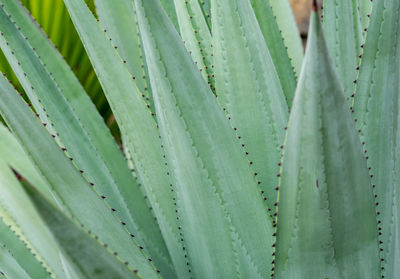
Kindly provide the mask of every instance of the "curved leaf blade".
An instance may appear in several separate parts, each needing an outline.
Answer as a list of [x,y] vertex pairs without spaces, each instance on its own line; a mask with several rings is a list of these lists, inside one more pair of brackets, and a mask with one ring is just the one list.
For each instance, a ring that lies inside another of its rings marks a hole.
[[11,15],[13,20],[17,26],[13,25],[9,19],[2,16],[3,23],[1,27],[3,40],[1,45],[12,63],[14,69],[32,100],[41,99],[36,104],[35,108],[40,111],[43,107],[42,117],[50,119],[46,127],[52,127],[52,134],[57,139],[67,155],[73,158],[76,165],[87,179],[93,184],[100,195],[107,197],[107,203],[114,211],[116,216],[125,223],[129,232],[136,236],[141,245],[157,259],[159,255],[165,259],[168,255],[162,236],[137,181],[133,177],[118,147],[97,111],[76,78],[56,50],[32,21],[21,5],[15,1],[0,1],[5,3],[3,9]]
[[28,107],[12,88],[8,81],[0,76],[0,112],[3,118],[45,179],[52,188],[59,205],[87,228],[99,236],[100,240],[109,245],[110,249],[119,253],[120,257],[132,264],[139,270],[139,274],[148,278],[158,278],[156,271],[134,239],[125,228],[123,223],[114,216],[112,210],[103,202],[104,198],[93,191],[90,184],[72,164],[45,129],[35,117]]
[[288,50],[286,49],[285,42],[272,9],[268,0],[251,0],[251,3],[262,33],[266,43],[280,80],[283,91],[285,95],[287,103],[290,109],[292,103],[297,83],[296,75],[291,60],[288,55]]
[[149,105],[149,107],[154,113],[154,107],[148,75],[146,62],[143,52],[142,44],[138,28],[135,8],[132,0],[113,1],[103,0],[95,0],[97,14],[100,21],[100,24],[105,31],[129,71],[135,78],[135,82],[146,101]]
[[249,1],[227,0],[212,0],[212,11],[213,33],[215,48],[215,62],[217,99],[222,107],[226,112],[232,126],[235,130],[245,153],[258,181],[260,191],[265,198],[272,215],[276,198],[276,189],[278,182],[277,174],[279,170],[278,164],[280,160],[280,148],[284,140],[284,128],[287,124],[288,116],[288,110],[281,84],[253,10]]
[[182,228],[183,241],[186,249],[191,270],[196,277],[203,278],[263,278],[271,268],[272,223],[257,189],[255,180],[245,156],[235,138],[235,134],[211,92],[185,48],[178,34],[173,29],[157,0],[137,0],[136,5],[152,84],[158,120],[168,162],[174,182],[177,201],[179,221]]
[[348,97],[350,104],[352,101],[351,97],[354,91],[354,86],[357,74],[356,68],[359,63],[359,56],[361,52],[361,47],[363,40],[358,3],[358,0],[336,0],[332,1],[324,1],[324,28],[326,36],[327,44],[334,62],[341,81],[344,87],[346,99]]
[[382,241],[383,274],[384,278],[395,278],[400,276],[400,243],[399,239],[400,231],[400,171],[399,167],[400,159],[400,148],[399,144],[400,130],[399,112],[400,104],[400,72],[399,68],[400,62],[400,1],[374,1],[371,17],[363,53],[354,101],[354,117],[357,122],[357,128],[359,129],[368,161],[368,165],[371,169],[370,173],[377,197],[380,226],[382,230],[380,240]]
[[17,261],[13,256],[6,246],[2,245],[0,245],[0,269],[1,275],[5,276],[7,278],[33,278],[28,275],[28,274]]
[[21,184],[32,202],[42,218],[46,222],[48,230],[50,230],[62,249],[73,264],[76,274],[81,278],[134,278],[132,277],[141,278],[134,270],[130,269],[127,262],[124,263],[118,256],[106,248],[108,247],[98,241],[96,235],[92,235],[91,231],[87,229],[81,224],[74,222],[74,220],[69,218],[56,207],[47,200],[22,177],[17,174]]
[[[61,256],[59,252],[58,247],[45,227],[42,221],[19,184],[15,176],[12,172],[8,163],[0,155],[0,215],[2,222],[11,228],[31,251],[36,254],[36,258],[42,262],[53,276],[60,278],[67,278],[60,258]],[[6,237],[2,235],[1,239],[5,241]],[[14,248],[10,246],[9,249]],[[31,178],[33,176],[29,174]]]
[[[45,268],[28,248],[24,242],[18,237],[16,232],[12,231],[12,228],[8,226],[0,218],[0,230],[1,242],[0,246],[4,245],[6,249],[8,249],[10,253],[13,257],[31,278],[37,278],[50,279],[51,275],[47,272]],[[2,269],[0,266],[0,270]]]
[[215,90],[215,84],[212,51],[212,38],[208,23],[205,17],[199,0],[189,0],[187,1],[175,0],[175,5],[177,17],[179,24],[181,37],[184,42],[187,49],[191,55],[193,60],[198,67],[199,71],[201,72],[204,79],[209,85],[212,90]]
[[285,46],[287,47],[288,54],[291,60],[296,75],[297,77],[300,73],[303,59],[304,55],[304,51],[302,42],[292,9],[288,0],[269,0],[270,5],[276,18],[277,23],[284,39]]
[[142,98],[135,83],[123,63],[89,11],[82,0],[64,0],[67,6],[98,76],[125,140],[124,144],[128,147],[139,179],[142,183],[159,225],[175,269],[174,271],[168,262],[164,261],[164,268],[160,266],[163,262],[156,264],[165,276],[176,276],[175,272],[187,278],[187,269],[180,241],[179,233],[175,210],[174,197],[169,185],[171,184],[167,167],[163,158],[164,153],[161,146],[160,135],[155,121]]

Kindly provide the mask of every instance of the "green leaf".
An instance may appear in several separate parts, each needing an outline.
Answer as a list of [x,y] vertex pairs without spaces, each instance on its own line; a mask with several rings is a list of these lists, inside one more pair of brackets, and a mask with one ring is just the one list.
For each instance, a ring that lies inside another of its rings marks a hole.
[[143,278],[137,274],[138,270],[133,270],[128,266],[129,262],[124,262],[120,257],[111,250],[107,249],[107,245],[99,241],[97,236],[78,222],[68,217],[52,204],[26,181],[24,178],[20,177],[20,181],[24,189],[27,193],[42,218],[45,222],[62,249],[73,264],[76,274],[81,278],[111,278],[117,279],[122,278]]
[[107,243],[111,250],[118,252],[120,257],[138,269],[140,275],[146,278],[158,278],[154,268],[135,240],[126,229],[123,222],[118,219],[104,201],[104,197],[94,191],[89,183],[63,152],[29,109],[4,78],[0,76],[0,112],[3,118],[31,159],[47,183],[51,186],[59,205],[87,228],[95,233],[103,243]]
[[[103,95],[100,84],[97,79],[92,79],[94,72],[87,55],[70,18],[66,8],[62,0],[21,0],[21,3],[26,7],[30,14],[33,21],[37,23],[49,39],[57,48],[66,61],[77,76],[82,85],[90,95],[99,109],[105,109],[101,103],[101,95]],[[14,5],[16,4],[20,5],[19,1],[6,1]],[[88,0],[89,4],[92,5],[93,0]],[[104,115],[106,118],[110,116],[105,113]]]
[[225,115],[218,105],[208,86],[197,69],[180,38],[164,13],[160,4],[157,0],[136,1],[140,29],[143,39],[145,53],[147,58],[158,120],[168,163],[174,182],[179,220],[181,227],[183,240],[191,272],[198,278],[265,278],[271,267],[272,224],[257,188],[255,180],[245,156]]
[[359,4],[359,7],[362,29],[367,28],[369,24],[369,18],[372,11],[372,9],[373,1],[369,0],[358,0]]
[[162,5],[166,13],[172,22],[177,31],[178,29],[179,31],[179,26],[175,8],[174,1],[175,0],[160,0],[160,2]]
[[217,98],[221,106],[226,112],[232,126],[235,130],[238,138],[243,147],[243,152],[247,154],[248,161],[257,177],[261,192],[266,199],[269,209],[273,211],[276,195],[275,189],[278,183],[277,174],[279,170],[278,164],[280,160],[280,148],[284,140],[284,128],[287,124],[288,116],[288,109],[280,82],[263,36],[252,8],[249,1],[225,0],[212,0],[212,9],[213,35],[215,47],[215,62]]
[[[182,252],[172,192],[169,185],[171,184],[167,168],[163,159],[163,152],[156,123],[129,73],[127,72],[123,62],[119,57],[92,15],[85,5],[82,0],[64,0],[67,6],[98,76],[125,140],[124,144],[129,148],[138,177],[142,183],[161,230],[177,274],[184,274],[183,278],[188,277],[186,273],[186,262]],[[160,263],[155,263],[165,277],[176,277],[173,270],[166,263],[162,268]]]
[[22,147],[17,140],[4,125],[0,123],[0,156],[2,161],[26,177],[36,185],[37,189],[48,198],[52,199],[51,191],[49,186],[44,180],[42,176],[38,172],[30,159]]
[[282,88],[286,98],[287,103],[290,109],[292,103],[297,83],[295,72],[290,59],[280,30],[271,7],[268,0],[251,0],[254,12],[257,18],[261,32],[262,32],[281,83]]
[[400,1],[374,1],[373,11],[371,17],[358,79],[354,104],[354,117],[357,122],[357,127],[361,133],[361,140],[365,142],[364,149],[367,157],[373,184],[376,185],[375,192],[377,199],[381,232],[383,266],[384,270],[383,274],[385,278],[395,278],[400,276],[400,243],[398,235],[400,234],[400,147],[399,97],[400,36]]
[[206,19],[204,16],[201,4],[198,0],[189,0],[187,1],[175,0],[176,12],[179,24],[181,37],[184,42],[187,49],[191,55],[193,60],[202,74],[203,78],[209,85],[212,90],[215,90],[215,84],[212,51],[212,39],[210,30]]
[[7,60],[8,59],[4,56],[3,52],[0,51],[0,72],[1,72],[6,75],[8,79],[12,82],[17,89],[18,91],[22,92],[22,88],[18,81],[18,80],[13,71]]
[[154,108],[149,80],[148,78],[147,67],[143,52],[141,40],[137,24],[136,13],[133,0],[112,1],[104,0],[95,0],[96,8],[101,25],[104,30],[106,30],[106,34],[110,39],[121,58],[125,63],[128,70],[135,78],[136,83],[140,91],[154,113]]
[[295,19],[290,4],[288,0],[268,0],[271,7],[276,18],[277,23],[280,30],[284,39],[285,46],[287,47],[288,54],[291,60],[296,76],[300,74],[304,53],[303,45]]
[[25,279],[32,278],[28,274],[21,266],[16,260],[6,246],[0,244],[0,272],[7,278],[21,278]]
[[378,236],[374,197],[362,148],[337,75],[329,56],[318,13],[313,12],[311,17],[308,45],[301,75],[289,122],[280,181],[276,251],[275,278],[366,278],[375,279],[380,277],[380,262],[378,248]]
[[349,99],[349,103],[352,102],[351,97],[354,91],[354,83],[357,76],[357,72],[356,68],[359,63],[359,56],[361,53],[361,46],[363,41],[363,37],[361,27],[360,16],[358,8],[358,0],[333,0],[324,2],[324,28],[328,47],[341,81],[344,87],[345,97]]
[[[33,253],[26,245],[17,235],[17,233],[13,231],[11,227],[7,226],[0,218],[0,230],[1,242],[0,246],[5,246],[9,251],[13,257],[18,263],[26,272],[32,278],[41,278],[46,279],[51,277],[44,267],[34,255]],[[0,270],[2,270],[1,266]]]
[[207,23],[208,26],[211,31],[211,14],[210,7],[211,9],[211,4],[210,0],[197,0],[199,3],[202,9],[204,18],[206,19]]
[[[168,253],[153,214],[149,209],[138,183],[133,177],[119,149],[95,108],[75,77],[61,57],[36,27],[18,2],[1,0],[5,3],[4,9],[11,14],[17,26],[13,24],[3,12],[1,19],[3,23],[0,28],[3,34],[0,45],[6,50],[6,54],[12,63],[14,69],[32,101],[38,99],[35,108],[42,111],[43,122],[48,123],[47,127],[52,127],[52,133],[58,141],[59,145],[66,149],[65,153],[74,159],[77,168],[83,171],[85,178],[95,185],[98,194],[107,197],[107,204],[115,210],[115,215],[126,224],[127,230],[136,236],[141,245],[145,247],[154,259],[158,262],[159,257],[168,262]],[[24,38],[29,36],[28,42]]]
[[[60,254],[57,246],[38,215],[33,206],[19,184],[15,176],[8,165],[0,158],[0,190],[2,194],[0,196],[0,215],[2,222],[11,228],[24,243],[53,275],[55,274],[58,278],[67,278],[63,269],[60,258]],[[1,237],[3,244],[9,244],[6,241],[6,236],[2,234]]]

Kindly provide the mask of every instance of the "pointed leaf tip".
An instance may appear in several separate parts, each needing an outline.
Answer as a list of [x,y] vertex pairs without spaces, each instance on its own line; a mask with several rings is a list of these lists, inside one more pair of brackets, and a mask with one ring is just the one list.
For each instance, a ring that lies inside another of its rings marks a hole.
[[371,278],[378,278],[380,270],[374,200],[367,167],[358,134],[354,126],[351,114],[348,108],[343,89],[329,55],[318,13],[312,13],[306,54],[290,116],[285,144],[285,151],[282,161],[281,179],[279,189],[274,278]]

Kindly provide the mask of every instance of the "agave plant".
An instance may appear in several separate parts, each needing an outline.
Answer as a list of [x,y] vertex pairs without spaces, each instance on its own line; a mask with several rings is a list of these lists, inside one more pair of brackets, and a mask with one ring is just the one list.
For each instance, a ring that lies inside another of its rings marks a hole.
[[23,91],[18,92],[5,77],[0,77],[0,113],[6,125],[0,126],[0,277],[9,278],[267,278],[400,278],[399,114],[400,32],[400,0],[326,0],[321,15],[314,0],[306,52],[304,58],[301,41],[287,0],[95,0],[96,14],[81,0],[63,0],[121,132],[122,144],[117,143],[90,98],[90,86],[84,88],[58,51],[32,18],[22,3],[16,0],[0,0],[0,46]]

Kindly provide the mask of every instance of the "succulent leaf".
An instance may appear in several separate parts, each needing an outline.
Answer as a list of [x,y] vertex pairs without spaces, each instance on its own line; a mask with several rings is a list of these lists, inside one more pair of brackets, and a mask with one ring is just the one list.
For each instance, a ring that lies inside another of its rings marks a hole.
[[276,200],[277,174],[279,170],[278,164],[280,160],[280,148],[284,140],[284,128],[287,124],[288,114],[288,108],[279,78],[277,74],[262,33],[249,1],[225,0],[212,0],[212,14],[216,78],[217,100],[226,113],[240,143],[259,184],[259,188],[272,214]]
[[348,98],[350,105],[352,101],[351,97],[354,91],[354,86],[357,75],[356,67],[359,65],[359,56],[362,50],[361,46],[363,42],[363,38],[358,4],[358,0],[332,0],[324,2],[324,12],[323,17],[325,34],[329,50],[344,88],[346,98]]
[[363,30],[368,27],[370,21],[369,18],[371,14],[372,9],[372,5],[373,1],[369,0],[358,0],[359,4],[359,8],[362,28]]
[[247,160],[224,113],[219,107],[215,98],[196,67],[178,35],[172,26],[157,0],[136,0],[139,24],[143,38],[145,53],[148,58],[149,71],[152,85],[158,121],[166,155],[173,179],[177,200],[178,214],[182,232],[184,245],[188,254],[189,265],[195,277],[200,278],[264,278],[271,268],[272,223],[258,190]]
[[[99,194],[106,197],[109,205],[114,211],[116,216],[125,223],[128,230],[138,238],[156,260],[159,254],[168,260],[168,253],[158,226],[137,182],[133,177],[118,147],[97,111],[79,83],[61,57],[31,20],[19,3],[15,1],[1,1],[4,5],[4,13],[0,14],[2,37],[0,44],[9,58],[15,71],[37,111],[42,111],[41,116],[43,122],[60,145],[66,155],[71,157],[85,178],[94,184]],[[10,13],[16,25],[6,16],[6,12]],[[25,34],[32,34],[28,42]]]
[[269,0],[270,5],[276,18],[276,21],[284,39],[285,46],[287,47],[288,54],[291,60],[296,75],[297,77],[300,73],[304,55],[304,51],[303,46],[294,16],[290,4],[288,0]]
[[0,69],[8,72],[0,77],[0,279],[97,278],[244,278],[311,279],[400,278],[400,169],[399,66],[400,0],[324,0],[324,15],[318,14],[318,0],[313,0],[306,56],[290,5],[300,3],[285,0],[0,0]]
[[[67,278],[60,258],[61,254],[56,244],[47,230],[44,224],[37,213],[19,184],[9,165],[0,158],[0,214],[1,222],[14,233],[35,256],[37,260],[42,262],[43,266],[54,276],[58,278]],[[7,231],[1,232],[1,242],[6,245],[9,250],[14,251],[14,243],[8,241]],[[17,252],[14,256],[18,257]]]
[[0,244],[0,269],[1,275],[2,275],[6,278],[31,278],[26,271],[18,262],[13,256],[6,246]]
[[202,8],[203,14],[207,22],[208,26],[211,32],[211,12],[210,7],[211,9],[211,4],[210,0],[198,0],[198,1]]
[[38,190],[48,198],[52,200],[52,196],[50,188],[41,175],[36,169],[34,165],[22,147],[17,140],[12,134],[4,125],[0,123],[0,154],[1,160],[6,164],[19,172],[29,179],[36,185]]
[[297,85],[296,74],[290,58],[289,58],[284,39],[280,30],[273,11],[268,0],[251,0],[252,7],[257,18],[261,32],[262,32],[270,54],[281,83],[282,88],[285,95],[287,103],[290,109],[293,99],[295,90]]
[[355,128],[335,69],[329,56],[318,14],[313,12],[310,26],[308,46],[289,122],[281,175],[278,205],[275,278],[380,278],[380,262],[378,250],[378,234],[373,193],[366,164],[359,139]]
[[[22,240],[18,238],[16,232],[12,231],[12,228],[8,226],[0,219],[0,234],[2,238],[0,246],[1,247],[2,255],[8,251],[29,277],[30,278],[39,278],[48,279],[52,277],[44,267],[29,249]],[[4,271],[5,267],[0,264],[0,268],[8,277],[13,278],[13,276]],[[7,258],[7,255],[4,256]]]
[[[183,255],[180,241],[173,197],[170,187],[171,182],[168,174],[168,169],[163,158],[164,153],[162,149],[156,122],[147,107],[133,79],[126,69],[123,62],[114,49],[82,0],[65,0],[73,21],[82,39],[84,45],[92,62],[114,114],[133,160],[139,180],[143,183],[146,194],[153,209],[175,268],[179,270],[187,270],[186,263]],[[157,266],[172,277],[174,272],[166,261],[162,267],[160,262]]]
[[189,0],[187,1],[175,0],[175,4],[176,12],[179,24],[180,32],[182,39],[185,43],[187,49],[191,55],[193,60],[201,72],[204,79],[209,85],[212,90],[215,90],[215,83],[213,61],[213,48],[212,38],[206,17],[205,17],[199,0]]
[[380,239],[383,243],[381,247],[383,251],[382,256],[384,260],[383,265],[383,274],[385,278],[395,278],[400,276],[400,243],[399,239],[400,229],[400,171],[399,167],[400,153],[399,139],[400,135],[399,108],[400,102],[399,91],[400,35],[400,1],[374,1],[368,32],[363,53],[354,101],[354,116],[364,145],[365,155],[368,159],[368,165],[375,189],[378,215],[380,222]]
[[153,102],[145,57],[143,51],[142,44],[138,28],[135,8],[132,0],[113,1],[105,0],[95,0],[97,14],[100,22],[100,24],[104,31],[126,66],[130,74],[135,77],[135,81],[147,104],[149,104],[151,110],[154,112],[154,106]]
[[174,0],[159,0],[163,7],[166,13],[176,29],[179,33],[179,27],[178,20],[174,3]]
[[43,196],[26,180],[22,177],[19,177],[21,184],[40,215],[47,225],[52,234],[59,244],[62,250],[73,265],[74,271],[78,278],[120,279],[129,278],[143,278],[138,274],[139,270],[133,270],[129,267],[128,262],[123,262],[123,259],[119,258],[117,254],[110,250],[106,244],[100,242],[95,234],[93,236],[92,232],[63,213],[54,205]]
[[148,278],[156,278],[157,274],[155,269],[149,262],[147,257],[139,247],[139,245],[126,229],[123,222],[118,220],[113,213],[110,207],[106,204],[105,197],[95,192],[92,185],[82,175],[60,148],[37,119],[27,105],[16,93],[8,82],[1,75],[0,80],[0,112],[3,118],[46,181],[51,187],[59,206],[74,217],[88,229],[94,232],[102,242],[107,243],[112,250],[118,252],[121,258],[133,265],[139,270],[139,274]]

